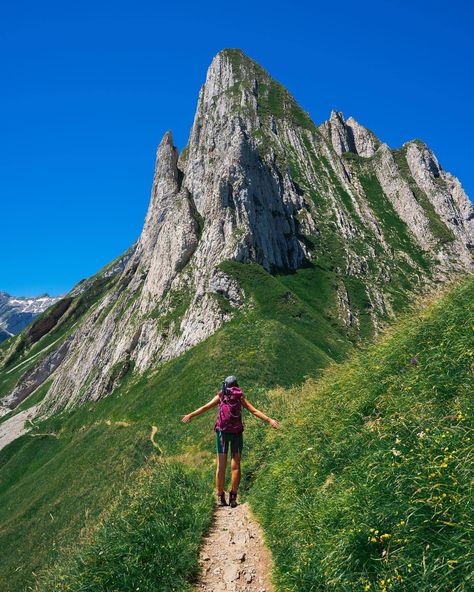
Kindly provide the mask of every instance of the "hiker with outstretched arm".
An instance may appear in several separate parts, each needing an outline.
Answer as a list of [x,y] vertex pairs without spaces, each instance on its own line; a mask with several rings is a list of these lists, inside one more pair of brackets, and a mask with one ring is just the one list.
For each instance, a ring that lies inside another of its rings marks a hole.
[[270,418],[253,406],[245,397],[234,376],[230,376],[225,379],[222,388],[214,398],[203,406],[188,414],[183,416],[181,421],[185,423],[215,406],[219,405],[219,410],[214,429],[216,433],[217,462],[216,477],[216,484],[218,503],[222,506],[227,506],[224,489],[228,451],[230,444],[231,452],[231,490],[229,496],[230,507],[235,507],[241,473],[240,468],[241,455],[243,447],[243,432],[244,428],[241,415],[241,405],[257,417],[267,422],[275,429],[279,428],[279,422],[275,419]]

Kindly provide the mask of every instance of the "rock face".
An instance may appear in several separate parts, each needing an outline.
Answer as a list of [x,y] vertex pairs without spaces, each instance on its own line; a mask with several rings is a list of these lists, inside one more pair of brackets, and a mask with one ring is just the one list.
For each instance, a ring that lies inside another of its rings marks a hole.
[[25,374],[15,387],[15,395],[29,391],[32,377],[45,375],[49,367],[54,378],[39,412],[47,414],[108,395],[131,371],[140,373],[181,353],[215,332],[246,299],[236,280],[221,271],[218,264],[227,259],[258,263],[271,272],[290,272],[304,266],[317,266],[333,274],[334,300],[338,303],[341,326],[360,330],[362,313],[369,316],[372,329],[399,308],[398,294],[415,292],[456,273],[472,272],[471,248],[474,242],[474,209],[457,179],[442,170],[433,153],[420,141],[412,141],[394,151],[353,119],[333,111],[329,120],[317,128],[288,92],[239,50],[223,50],[214,58],[201,91],[187,147],[179,154],[168,131],[159,145],[149,208],[141,235],[131,249],[91,280],[83,280],[69,295],[82,298],[100,282],[109,282],[84,315],[77,327],[67,333],[67,347],[61,350],[34,373]]
[[10,409],[14,408],[30,395],[33,391],[45,381],[60,364],[63,360],[68,351],[71,338],[67,338],[60,346],[49,353],[37,364],[29,371],[24,374],[21,380],[17,384],[9,395],[2,400],[3,406]]
[[51,297],[47,294],[43,294],[37,297],[16,297],[4,292],[0,291],[0,342],[22,331],[35,317],[57,301],[61,297]]
[[373,156],[380,145],[380,142],[372,132],[362,126],[351,117],[346,121],[341,113],[334,110],[330,114],[330,119],[322,124],[319,129],[331,144],[335,152],[340,156],[345,153],[350,152],[362,157],[369,158]]

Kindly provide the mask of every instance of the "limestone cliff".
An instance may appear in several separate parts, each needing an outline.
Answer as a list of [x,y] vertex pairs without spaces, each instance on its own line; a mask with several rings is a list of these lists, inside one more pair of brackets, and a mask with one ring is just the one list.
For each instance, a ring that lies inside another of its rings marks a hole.
[[[373,330],[400,308],[400,295],[414,293],[455,274],[473,271],[470,250],[474,242],[474,209],[457,179],[443,170],[429,148],[417,140],[394,151],[353,119],[333,111],[328,121],[317,127],[282,86],[239,50],[223,50],[213,59],[200,92],[195,117],[186,148],[179,154],[168,131],[159,145],[149,207],[141,236],[123,256],[89,281],[75,287],[68,297],[74,300],[58,322],[70,319],[64,339],[37,360],[2,402],[13,408],[49,376],[52,381],[39,413],[47,414],[108,395],[130,373],[138,374],[176,356],[215,332],[232,314],[232,309],[246,304],[246,297],[236,280],[221,271],[218,264],[227,259],[258,263],[270,272],[289,273],[303,266],[318,266],[330,272],[342,330],[349,328],[362,334],[362,325],[367,317]],[[27,355],[31,340],[22,350],[16,341],[3,356],[4,365]],[[79,314],[77,299],[91,304]],[[94,289],[94,299],[86,296]]]

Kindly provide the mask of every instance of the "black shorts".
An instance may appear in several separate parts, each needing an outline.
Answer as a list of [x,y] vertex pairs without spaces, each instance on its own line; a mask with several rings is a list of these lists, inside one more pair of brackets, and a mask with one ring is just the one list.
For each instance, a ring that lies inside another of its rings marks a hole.
[[243,446],[243,436],[242,432],[238,433],[225,432],[221,431],[216,431],[216,448],[218,453],[228,453],[229,445],[230,443],[231,451],[232,455],[238,452],[242,452]]

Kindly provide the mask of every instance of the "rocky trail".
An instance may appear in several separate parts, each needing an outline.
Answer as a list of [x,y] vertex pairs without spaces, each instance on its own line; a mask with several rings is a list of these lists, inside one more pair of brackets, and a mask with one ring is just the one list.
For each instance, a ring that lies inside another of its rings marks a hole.
[[265,545],[261,529],[253,516],[247,503],[242,503],[235,508],[225,507],[216,507],[214,521],[202,547],[200,557],[201,573],[195,588],[195,592],[273,592],[273,588],[270,578],[272,563],[270,552]]

